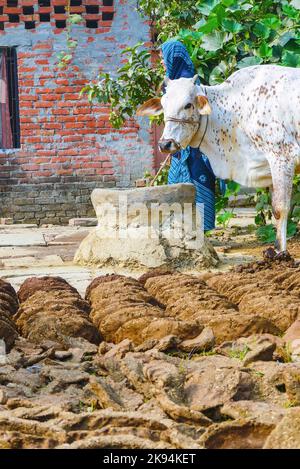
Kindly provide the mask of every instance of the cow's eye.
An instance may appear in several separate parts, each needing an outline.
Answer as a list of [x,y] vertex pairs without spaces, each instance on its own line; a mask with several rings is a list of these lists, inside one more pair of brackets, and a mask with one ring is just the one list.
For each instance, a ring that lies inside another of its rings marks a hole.
[[192,103],[188,103],[184,108],[185,109],[190,109],[192,107]]

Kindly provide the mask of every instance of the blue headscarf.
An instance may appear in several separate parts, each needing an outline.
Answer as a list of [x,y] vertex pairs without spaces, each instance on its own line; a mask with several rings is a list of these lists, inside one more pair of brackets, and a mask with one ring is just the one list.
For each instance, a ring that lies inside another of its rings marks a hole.
[[[169,172],[168,181],[169,184],[180,183],[194,183],[196,190],[196,205],[199,205],[199,209],[202,213],[202,204],[204,204],[204,229],[209,230],[213,229],[215,225],[215,177],[208,160],[206,156],[202,154],[198,148],[187,147],[185,150],[182,150],[173,156]],[[161,48],[166,69],[166,76],[172,80],[182,78],[190,78],[194,77],[196,73],[195,68],[186,48],[180,41],[170,40],[163,44]],[[201,84],[199,79],[198,84]]]
[[187,78],[191,78],[196,74],[195,69],[187,50],[185,46],[179,41],[171,40],[164,43],[161,48],[165,65],[166,65],[166,73],[169,79],[177,79],[183,77]]

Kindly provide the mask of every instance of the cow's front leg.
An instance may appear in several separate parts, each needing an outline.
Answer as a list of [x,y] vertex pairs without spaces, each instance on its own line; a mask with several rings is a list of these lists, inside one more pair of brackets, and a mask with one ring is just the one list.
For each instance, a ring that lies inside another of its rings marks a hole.
[[272,197],[272,207],[274,216],[276,220],[276,237],[275,248],[278,253],[286,252],[287,248],[287,225],[290,208],[294,171],[294,162],[290,161],[286,158],[274,158],[270,163],[273,184]]

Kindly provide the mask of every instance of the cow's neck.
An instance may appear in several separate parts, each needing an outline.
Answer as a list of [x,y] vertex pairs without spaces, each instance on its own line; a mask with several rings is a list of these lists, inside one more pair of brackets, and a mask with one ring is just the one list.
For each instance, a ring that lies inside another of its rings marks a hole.
[[[230,102],[229,96],[225,96],[231,92],[222,85],[210,87],[208,86],[201,86],[204,95],[206,93],[213,112],[208,116],[202,116],[199,130],[190,143],[190,147],[200,147],[201,151],[209,158],[211,165],[216,176],[225,179],[238,179],[235,173],[240,174],[243,169],[239,167],[242,162],[237,150],[231,151],[232,143],[232,131],[234,127],[234,116],[230,108],[226,108],[227,103]],[[231,160],[231,164],[227,163]],[[243,183],[247,181],[240,181]]]
[[228,111],[226,115],[226,126],[224,126],[223,119],[219,116],[223,116],[227,110],[226,107],[226,103],[229,99],[224,99],[224,86],[220,87],[220,91],[218,86],[211,87],[202,85],[201,87],[202,93],[206,95],[212,109],[212,114],[201,116],[201,120],[199,128],[196,134],[190,144],[190,146],[195,147],[201,146],[202,151],[208,150],[213,153],[220,151],[220,145],[216,145],[215,138],[210,138],[212,133],[225,132],[229,135],[230,133],[230,129],[233,125],[233,119]]

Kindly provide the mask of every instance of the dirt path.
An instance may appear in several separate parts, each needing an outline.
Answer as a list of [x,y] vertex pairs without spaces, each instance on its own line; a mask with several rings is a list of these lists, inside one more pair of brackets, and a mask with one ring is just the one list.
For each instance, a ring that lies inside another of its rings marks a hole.
[[[79,244],[93,228],[87,227],[53,226],[39,228],[33,225],[16,225],[8,226],[0,225],[0,277],[8,280],[16,289],[27,277],[46,275],[59,275],[63,277],[83,294],[90,281],[99,275],[107,273],[116,273],[138,277],[145,269],[133,272],[128,269],[116,268],[107,268],[103,269],[75,266],[72,261]],[[239,209],[238,216],[231,223],[231,227],[226,230],[219,229],[215,231],[210,239],[220,258],[220,264],[212,271],[226,271],[239,264],[261,259],[263,250],[268,246],[259,245],[255,236],[248,227],[253,221],[253,209]],[[294,258],[300,259],[300,240],[291,240],[287,245]]]

